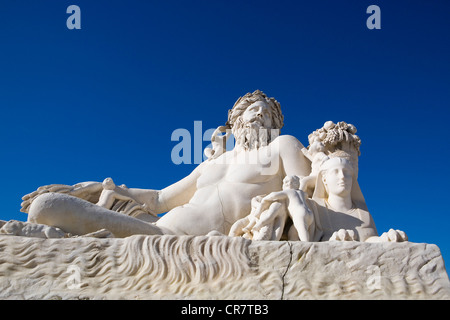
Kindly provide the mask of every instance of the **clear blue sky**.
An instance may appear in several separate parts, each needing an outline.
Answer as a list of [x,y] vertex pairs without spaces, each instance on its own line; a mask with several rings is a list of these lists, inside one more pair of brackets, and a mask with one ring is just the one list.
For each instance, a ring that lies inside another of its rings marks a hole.
[[[0,219],[26,220],[26,214],[19,212],[21,197],[42,185],[55,183],[72,184],[83,181],[100,181],[110,176],[118,183],[133,187],[160,189],[186,176],[196,165],[176,165],[171,162],[171,150],[178,143],[171,140],[171,133],[178,128],[184,128],[193,133],[194,121],[202,121],[203,131],[225,124],[228,110],[240,95],[259,89],[280,101],[286,122],[281,133],[295,135],[306,147],[308,135],[328,120],[354,123],[362,140],[359,182],[380,234],[392,227],[404,230],[412,241],[434,243],[440,247],[446,261],[450,263],[449,155],[450,51],[450,1],[381,1],[375,0],[319,1],[124,1],[50,0],[44,1],[1,1],[0,8],[0,84],[1,202]],[[381,8],[381,30],[370,30],[366,28],[367,6],[375,4]],[[76,3],[81,9],[81,30],[68,30],[66,7]]]

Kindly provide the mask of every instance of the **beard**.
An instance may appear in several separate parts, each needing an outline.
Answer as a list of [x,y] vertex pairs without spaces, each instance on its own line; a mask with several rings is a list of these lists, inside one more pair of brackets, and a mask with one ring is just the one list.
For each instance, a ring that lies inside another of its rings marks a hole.
[[261,122],[257,119],[253,119],[250,121],[245,123],[240,119],[234,124],[232,132],[235,138],[236,145],[241,147],[245,150],[251,150],[266,146],[271,142],[271,130],[264,127]]

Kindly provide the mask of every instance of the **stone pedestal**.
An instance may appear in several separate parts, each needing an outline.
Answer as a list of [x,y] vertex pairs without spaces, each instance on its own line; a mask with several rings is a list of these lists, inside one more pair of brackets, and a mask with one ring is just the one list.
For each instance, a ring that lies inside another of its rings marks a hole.
[[65,239],[45,239],[3,235],[0,238],[0,299],[226,299],[450,299],[450,283],[439,248],[434,244],[413,243],[307,242],[250,241],[240,238],[213,236],[209,237],[179,236],[134,236],[123,239],[111,238],[103,239],[84,237]]

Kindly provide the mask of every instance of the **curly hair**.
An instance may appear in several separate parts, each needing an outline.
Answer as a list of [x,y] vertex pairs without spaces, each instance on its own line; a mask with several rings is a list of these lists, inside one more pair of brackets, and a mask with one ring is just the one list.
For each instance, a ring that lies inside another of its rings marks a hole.
[[226,124],[227,127],[232,128],[235,123],[249,106],[254,103],[258,101],[263,101],[267,103],[271,110],[272,122],[272,129],[281,129],[284,124],[284,119],[279,102],[273,98],[270,98],[260,90],[256,90],[252,93],[248,93],[242,97],[239,98],[234,105],[233,108],[228,111],[228,120]]

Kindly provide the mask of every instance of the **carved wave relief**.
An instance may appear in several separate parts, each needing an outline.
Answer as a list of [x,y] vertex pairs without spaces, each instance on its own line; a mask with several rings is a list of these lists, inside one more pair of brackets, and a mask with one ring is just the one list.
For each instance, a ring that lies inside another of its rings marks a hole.
[[332,242],[320,243],[260,241],[254,242],[241,238],[213,236],[134,236],[123,239],[101,239],[85,237],[66,239],[44,239],[13,236],[0,236],[0,298],[35,299],[252,299],[425,299],[450,299],[450,284],[438,246],[428,244],[402,243],[373,244],[354,242]]

